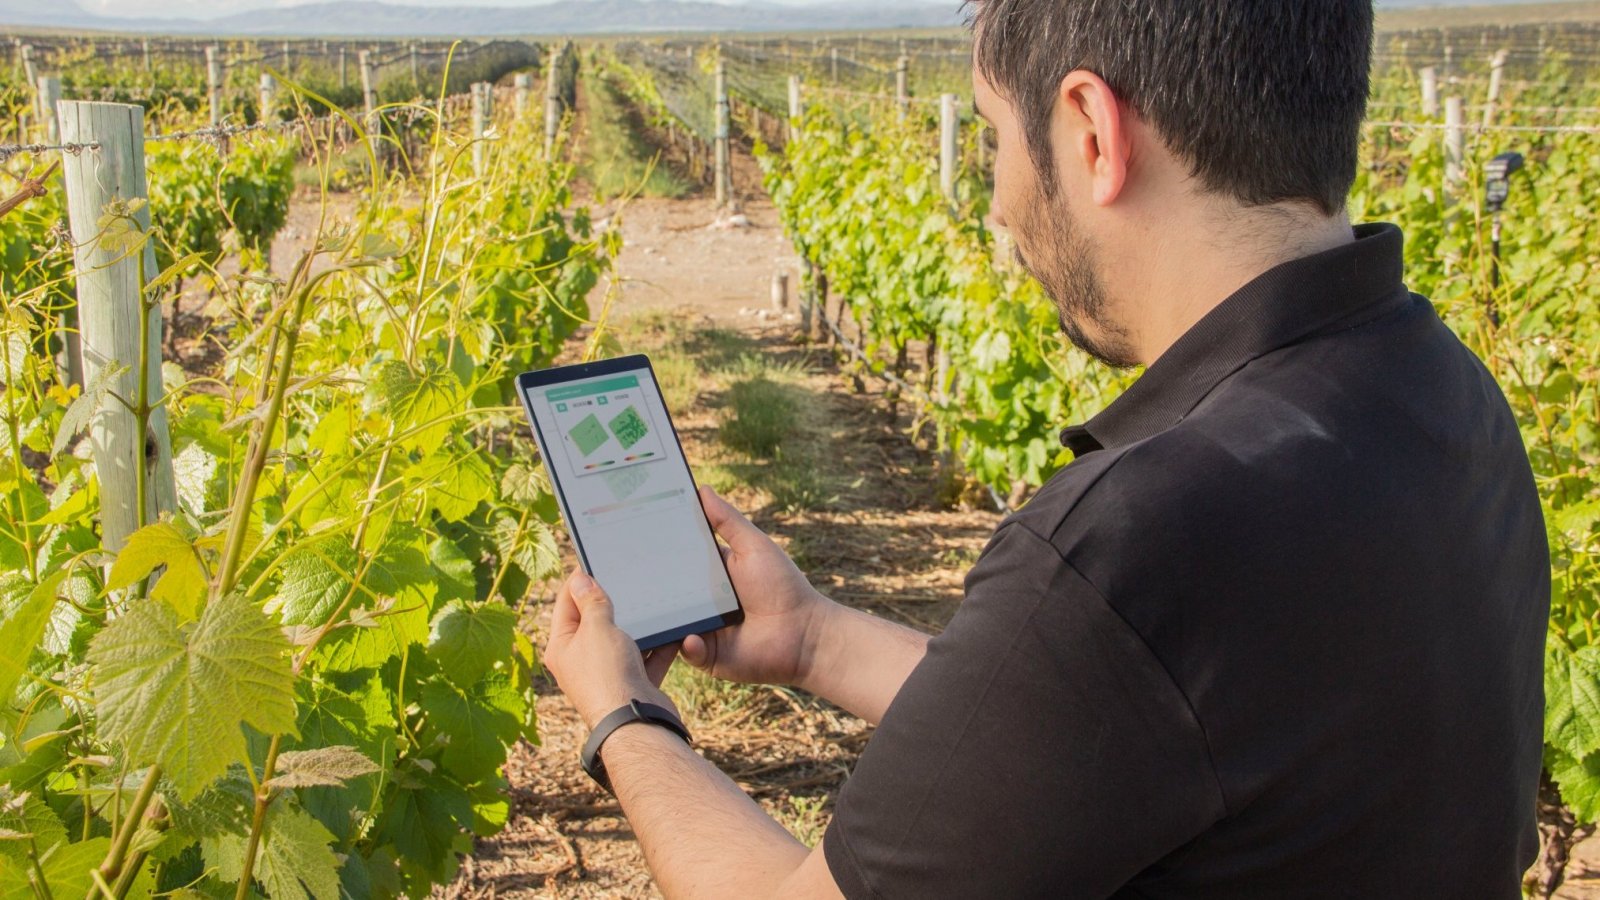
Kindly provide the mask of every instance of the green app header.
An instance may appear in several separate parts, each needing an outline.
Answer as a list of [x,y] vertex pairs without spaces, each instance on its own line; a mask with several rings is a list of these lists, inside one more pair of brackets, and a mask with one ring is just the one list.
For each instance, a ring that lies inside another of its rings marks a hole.
[[546,392],[546,398],[551,402],[607,393],[628,388],[636,388],[640,386],[637,376],[627,375],[594,382],[553,388]]

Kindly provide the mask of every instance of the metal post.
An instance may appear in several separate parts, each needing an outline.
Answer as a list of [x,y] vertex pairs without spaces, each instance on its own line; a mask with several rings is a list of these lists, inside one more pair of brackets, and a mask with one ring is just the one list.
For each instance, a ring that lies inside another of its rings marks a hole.
[[799,125],[803,115],[803,111],[801,103],[801,83],[800,76],[791,74],[788,78],[788,108],[789,126],[788,130],[789,140],[797,140],[799,132]]
[[1446,168],[1445,176],[1447,188],[1454,189],[1463,177],[1464,153],[1463,100],[1456,95],[1445,99],[1445,146]]
[[205,51],[207,70],[208,98],[210,124],[214,127],[222,122],[222,92],[223,62],[221,48],[215,45],[209,45]]
[[714,172],[716,201],[718,206],[725,206],[731,198],[731,187],[729,173],[730,108],[726,87],[725,64],[720,60],[716,64],[714,80],[715,112],[715,167]]
[[1435,119],[1439,112],[1438,75],[1436,68],[1430,66],[1424,68],[1420,71],[1422,104],[1422,115],[1427,119]]
[[909,105],[908,84],[908,72],[909,58],[901,55],[896,62],[896,101],[899,120],[904,121],[907,117]]
[[[90,423],[89,440],[99,480],[103,547],[116,552],[139,525],[138,472],[143,468],[146,486],[144,522],[155,522],[159,513],[176,508],[171,449],[165,407],[156,403],[161,394],[161,317],[159,304],[145,301],[143,284],[155,275],[154,247],[147,243],[142,253],[129,255],[123,248],[101,248],[99,237],[106,205],[115,200],[147,199],[142,108],[135,105],[65,101],[60,104],[61,139],[73,143],[99,143],[99,149],[62,157],[69,223],[75,250],[77,306],[86,382],[92,383],[103,369],[115,365],[127,368],[111,382],[111,389],[129,404],[137,404],[141,396],[152,405],[146,434],[137,434],[137,415],[122,403],[102,403]],[[142,230],[150,229],[148,204],[133,214]],[[146,376],[142,392],[138,381],[142,367]]]

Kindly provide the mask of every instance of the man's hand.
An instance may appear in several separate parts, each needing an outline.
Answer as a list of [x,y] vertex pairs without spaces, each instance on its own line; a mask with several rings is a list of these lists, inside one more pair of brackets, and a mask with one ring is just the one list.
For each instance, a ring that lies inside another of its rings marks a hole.
[[788,556],[764,533],[708,487],[700,487],[700,499],[711,525],[727,546],[721,551],[746,615],[743,623],[706,635],[689,636],[683,640],[681,658],[717,677],[731,681],[791,685],[805,680],[829,611],[836,605],[813,588]]
[[586,574],[577,570],[564,582],[557,595],[543,661],[590,730],[607,714],[637,698],[677,711],[675,705],[658,688],[678,651],[676,646],[658,648],[642,656],[633,640],[615,625],[612,602],[596,582]]

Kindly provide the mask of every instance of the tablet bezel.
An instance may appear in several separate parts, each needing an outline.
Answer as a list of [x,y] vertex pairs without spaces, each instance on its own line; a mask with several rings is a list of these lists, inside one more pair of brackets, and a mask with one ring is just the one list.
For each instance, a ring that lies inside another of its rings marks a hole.
[[[661,402],[672,438],[698,500],[698,484],[695,480],[649,357],[643,353],[524,372],[516,377],[517,393],[522,402],[543,462],[549,458],[546,442],[535,414],[532,399],[532,390],[607,375],[643,371],[647,373]],[[690,635],[708,633],[744,621],[743,605],[722,554],[716,553],[734,595],[736,606],[735,610],[635,639],[640,651],[675,643]],[[556,493],[564,524],[585,572],[594,575],[559,478],[547,465],[546,474]],[[713,545],[717,547],[715,532],[702,508],[702,516]]]

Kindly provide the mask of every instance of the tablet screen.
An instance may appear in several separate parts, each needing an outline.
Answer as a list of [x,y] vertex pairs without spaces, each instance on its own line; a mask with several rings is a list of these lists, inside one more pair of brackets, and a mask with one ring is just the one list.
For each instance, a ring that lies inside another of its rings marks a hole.
[[543,384],[537,383],[562,371],[558,369],[523,377],[521,387],[574,540],[589,572],[612,598],[617,625],[637,641],[736,611],[738,602],[700,504],[694,484],[653,375],[641,356],[638,368]]

